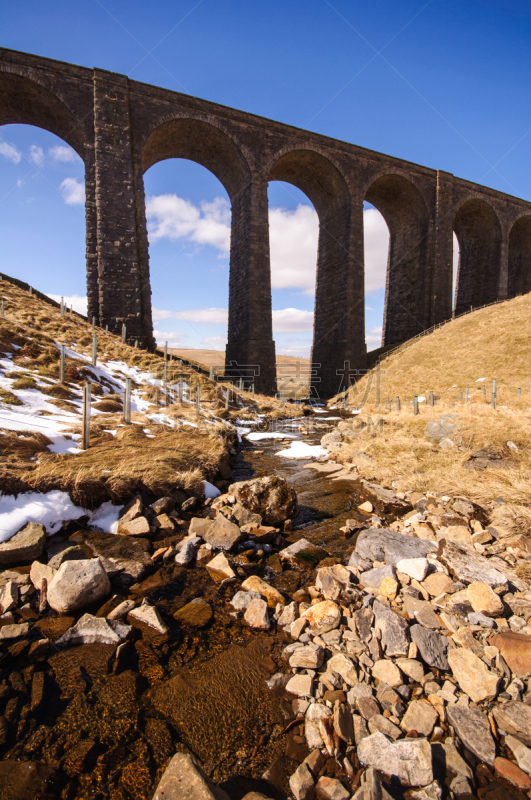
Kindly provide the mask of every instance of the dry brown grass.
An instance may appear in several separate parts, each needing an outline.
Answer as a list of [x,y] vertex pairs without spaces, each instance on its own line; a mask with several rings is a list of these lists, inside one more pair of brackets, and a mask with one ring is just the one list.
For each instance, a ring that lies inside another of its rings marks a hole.
[[[415,395],[424,395],[431,390],[445,400],[455,400],[469,386],[472,402],[482,402],[482,385],[475,382],[486,377],[487,396],[490,400],[491,379],[497,379],[498,404],[517,405],[517,388],[522,388],[522,407],[529,407],[531,402],[530,390],[531,374],[531,293],[499,304],[479,310],[456,319],[431,334],[416,340],[404,350],[383,360],[381,366],[381,395],[384,401],[388,397],[411,398]],[[373,405],[375,397],[376,372],[374,368],[350,390],[349,398],[351,405],[356,405],[365,393],[368,381],[373,380],[366,404]],[[335,398],[332,403],[342,399],[342,395]]]
[[[389,486],[394,482],[396,489],[423,492],[434,491],[452,495],[463,495],[481,502],[488,502],[500,497],[513,503],[531,504],[531,453],[528,443],[531,437],[531,415],[515,409],[493,409],[484,405],[450,406],[442,404],[433,408],[422,405],[418,416],[413,415],[411,407],[398,412],[369,413],[373,423],[382,418],[383,425],[368,432],[366,428],[351,432],[350,443],[339,452],[338,459],[347,464],[355,452],[365,452],[374,459],[374,463],[359,470],[363,476]],[[427,422],[438,418],[445,412],[456,416],[452,421],[459,426],[459,434],[453,436],[457,446],[445,448],[429,443],[424,434]],[[489,446],[515,465],[508,469],[488,469],[484,471],[472,471],[464,467],[472,452]],[[508,440],[514,442],[520,450],[516,454],[507,447]],[[363,413],[359,419],[366,422],[368,417]]]
[[139,425],[121,427],[116,437],[109,436],[91,440],[91,448],[78,455],[41,455],[40,465],[34,470],[25,474],[23,478],[32,489],[43,492],[58,489],[68,492],[73,502],[87,508],[94,508],[106,501],[123,502],[137,491],[159,496],[181,489],[200,498],[203,494],[202,480],[215,474],[217,465],[229,446],[224,438],[196,430],[170,431],[150,423],[150,430],[157,435],[153,439],[146,436]]
[[531,508],[516,504],[503,504],[496,507],[493,511],[491,517],[491,521],[494,527],[503,535],[520,535],[531,536]]

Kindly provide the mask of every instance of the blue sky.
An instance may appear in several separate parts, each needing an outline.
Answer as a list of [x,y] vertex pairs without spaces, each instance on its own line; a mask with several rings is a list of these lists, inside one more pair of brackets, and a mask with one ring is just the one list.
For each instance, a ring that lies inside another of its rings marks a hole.
[[[459,2],[455,0],[358,2],[342,0],[266,0],[260,4],[241,0],[139,3],[135,0],[87,0],[82,3],[28,0],[22,5],[10,4],[2,9],[2,46],[92,67],[96,66],[125,74],[132,78],[236,107],[451,173],[530,200],[531,128],[530,66],[531,6],[528,2]],[[154,165],[145,175],[155,322],[158,339],[190,347],[223,347],[226,327],[230,209],[224,188],[206,169],[187,161],[171,160]],[[0,127],[0,270],[27,280],[43,291],[82,300],[85,294],[83,164],[64,144],[50,133],[28,126]],[[311,339],[317,227],[316,215],[307,198],[293,186],[273,182],[269,189],[274,321],[277,352],[308,356]],[[387,228],[376,210],[366,209],[367,343],[377,347],[382,320]]]

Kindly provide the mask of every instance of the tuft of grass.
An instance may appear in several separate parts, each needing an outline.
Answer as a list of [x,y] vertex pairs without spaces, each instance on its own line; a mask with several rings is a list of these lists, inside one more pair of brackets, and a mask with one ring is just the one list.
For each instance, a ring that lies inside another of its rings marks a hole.
[[21,390],[37,388],[37,385],[34,378],[30,376],[26,375],[25,376],[17,379],[12,383],[12,388],[16,390]]
[[136,492],[144,492],[158,497],[179,489],[202,498],[204,492],[202,480],[214,477],[220,459],[227,453],[230,440],[208,433],[197,431],[169,431],[150,422],[150,428],[156,436],[150,439],[144,434],[141,426],[133,425],[119,428],[116,436],[99,445],[93,440],[89,449],[78,455],[47,455],[42,457],[40,465],[22,477],[36,491],[46,492],[56,488],[68,492],[73,502],[87,508],[94,508],[106,501],[123,502]]
[[10,391],[2,388],[0,388],[0,401],[6,404],[18,406],[24,403],[14,394]]

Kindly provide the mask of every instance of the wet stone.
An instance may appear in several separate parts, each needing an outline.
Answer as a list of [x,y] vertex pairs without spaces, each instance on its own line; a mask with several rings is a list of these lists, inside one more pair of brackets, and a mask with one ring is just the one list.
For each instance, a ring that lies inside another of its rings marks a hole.
[[196,598],[181,608],[173,615],[175,619],[183,624],[198,628],[203,628],[209,623],[213,615],[212,606],[202,598]]
[[0,565],[6,565],[17,564],[34,560],[39,558],[44,550],[46,542],[46,532],[44,526],[38,523],[30,522],[12,537],[8,541],[0,543]]

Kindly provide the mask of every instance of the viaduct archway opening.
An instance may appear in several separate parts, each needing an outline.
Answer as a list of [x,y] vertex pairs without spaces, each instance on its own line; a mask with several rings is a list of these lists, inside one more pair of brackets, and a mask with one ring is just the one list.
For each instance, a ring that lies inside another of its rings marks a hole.
[[[348,188],[344,177],[331,160],[315,150],[305,149],[293,149],[282,154],[270,168],[268,181],[278,180],[293,184],[307,196],[315,208],[319,219],[319,225],[312,361],[312,395],[324,398],[330,397],[345,385],[345,381],[354,368],[365,365],[363,269],[363,265],[355,263],[354,253],[359,251],[363,232],[361,210],[358,220],[354,220]],[[357,246],[353,246],[353,239],[357,236]]]
[[366,344],[368,353],[381,347],[382,343],[386,280],[389,248],[389,230],[385,219],[379,210],[371,204],[364,202],[363,207],[363,218],[364,238],[363,245],[365,282]]
[[508,298],[531,291],[531,216],[524,216],[517,220],[512,227],[509,236],[509,251],[508,256],[509,260],[508,271]]
[[459,243],[459,261],[455,299],[455,314],[458,315],[467,311],[472,307],[478,307],[495,301],[498,297],[502,233],[497,215],[488,203],[479,199],[471,199],[464,203],[457,212],[454,219],[453,228]]
[[389,230],[389,247],[385,293],[382,345],[397,344],[414,336],[429,326],[430,313],[428,288],[430,284],[429,263],[429,217],[425,202],[417,188],[402,175],[388,174],[377,178],[366,193],[365,200],[381,212]]
[[[231,221],[228,332],[226,352],[226,368],[231,377],[243,377],[247,384],[254,382],[257,391],[270,392],[275,389],[275,359],[271,320],[271,291],[269,263],[267,217],[267,185],[253,179],[250,168],[242,151],[225,131],[210,122],[201,119],[177,118],[163,123],[150,134],[143,147],[142,162],[144,171],[157,162],[170,158],[181,158],[194,161],[211,171],[223,185],[230,199],[232,212]],[[142,236],[146,250],[143,261],[147,264],[147,236]],[[138,188],[142,201],[140,205],[144,206],[144,186]],[[145,230],[145,220],[140,220],[140,227]]]
[[[78,295],[78,310],[86,312],[83,296],[90,272],[95,269],[95,257],[91,257],[89,215],[85,211],[84,178],[86,163],[82,132],[70,111],[58,97],[31,79],[11,72],[0,72],[0,139],[2,143],[2,196],[9,199],[0,218],[3,246],[3,268],[6,273],[33,283],[42,290],[59,295]],[[54,269],[39,281],[43,252],[54,254]],[[98,302],[96,281],[93,302]]]
[[170,348],[214,349],[220,351],[219,366],[223,363],[226,343],[230,239],[230,202],[224,187],[209,170],[190,160],[170,158],[153,165],[144,175],[150,266],[150,280],[153,307],[154,335],[160,347],[167,341]]

